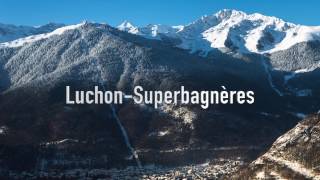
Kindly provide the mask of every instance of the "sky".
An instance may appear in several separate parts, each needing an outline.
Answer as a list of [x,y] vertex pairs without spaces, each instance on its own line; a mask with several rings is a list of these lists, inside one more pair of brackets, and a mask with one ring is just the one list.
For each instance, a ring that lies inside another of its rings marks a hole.
[[213,14],[222,9],[234,9],[243,11],[247,13],[252,13],[257,12],[266,15],[275,16],[290,22],[307,25],[320,25],[320,0],[309,0],[305,1],[297,0],[0,0],[0,23],[22,25],[30,25],[34,26],[41,25],[51,22],[70,24],[76,24],[85,20],[94,22],[107,23],[113,26],[119,25],[122,21],[127,20],[131,22],[135,25],[141,26],[151,24],[184,25],[189,23],[199,18],[204,15],[208,15]]

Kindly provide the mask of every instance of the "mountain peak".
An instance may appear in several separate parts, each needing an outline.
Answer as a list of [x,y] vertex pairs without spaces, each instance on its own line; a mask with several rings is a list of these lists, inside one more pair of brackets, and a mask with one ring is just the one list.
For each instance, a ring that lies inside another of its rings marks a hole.
[[138,28],[128,21],[126,20],[124,21],[119,25],[118,24],[117,28],[122,31],[126,31],[133,34],[138,34],[139,32]]
[[117,25],[118,29],[122,30],[134,28],[136,27],[130,22],[126,20],[124,21],[119,25],[118,26]]
[[212,15],[216,17],[221,21],[224,20],[228,20],[228,19],[232,20],[241,19],[245,19],[255,21],[259,21],[259,20],[263,21],[267,21],[272,22],[270,21],[277,23],[284,23],[293,24],[291,23],[285,22],[285,21],[279,18],[272,16],[268,16],[258,13],[253,13],[249,14],[242,11],[231,9],[223,9]]
[[214,16],[215,16],[220,19],[228,19],[233,17],[246,16],[247,14],[241,11],[230,9],[225,9],[221,10],[214,14]]

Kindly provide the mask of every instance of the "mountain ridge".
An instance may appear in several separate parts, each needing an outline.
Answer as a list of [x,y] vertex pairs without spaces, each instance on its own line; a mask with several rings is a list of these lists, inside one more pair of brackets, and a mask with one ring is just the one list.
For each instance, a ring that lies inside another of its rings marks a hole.
[[[129,32],[134,34],[141,35],[147,38],[157,39],[161,39],[160,34],[166,35],[170,37],[180,39],[183,43],[176,45],[179,47],[190,50],[191,52],[200,51],[208,52],[214,48],[227,48],[236,50],[243,53],[271,53],[283,50],[285,50],[298,43],[314,40],[320,40],[320,26],[311,26],[297,25],[272,16],[266,16],[258,13],[248,14],[241,11],[226,9],[224,9],[212,15],[204,16],[197,20],[178,29],[175,29],[173,25],[171,29],[170,26],[162,25],[149,25],[145,27],[136,27],[131,24],[130,29],[125,29]],[[162,26],[171,31],[163,31],[159,30],[154,26]],[[153,33],[144,33],[143,29],[145,29],[147,28]],[[121,25],[117,27],[121,30]]]
[[28,26],[20,25],[18,26],[10,24],[4,24],[0,23],[0,43],[11,41],[21,38],[33,35],[47,33],[51,32],[60,27],[65,26],[64,24],[56,23],[49,23],[44,25],[38,26]]
[[[276,17],[263,15],[258,13],[248,14],[244,12],[230,9],[224,9],[214,14],[204,16],[186,25],[171,26],[158,24],[151,24],[141,27],[135,26],[126,20],[117,27],[118,29],[133,34],[142,36],[146,38],[158,40],[164,40],[167,38],[175,39],[179,41],[174,43],[176,47],[188,50],[192,53],[201,51],[204,56],[214,49],[222,50],[227,49],[242,53],[257,53],[259,54],[272,53],[286,50],[299,43],[311,41],[320,41],[320,26],[307,26],[290,23]],[[11,46],[19,46],[18,39],[23,38],[19,40],[21,42],[36,41],[37,37],[32,36],[30,37],[21,35],[9,38],[0,35],[0,42],[2,47]],[[63,26],[58,24],[57,25],[51,24],[53,26],[52,31]],[[83,23],[75,25],[68,25],[79,27]],[[31,35],[42,34],[40,33],[28,33]]]

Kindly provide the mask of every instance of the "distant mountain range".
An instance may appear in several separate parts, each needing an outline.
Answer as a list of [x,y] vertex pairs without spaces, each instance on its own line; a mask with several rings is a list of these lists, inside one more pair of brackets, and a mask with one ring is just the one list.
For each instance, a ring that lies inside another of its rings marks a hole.
[[33,35],[47,33],[51,32],[58,28],[65,26],[66,25],[60,24],[51,23],[41,26],[37,27],[25,26],[19,26],[3,24],[0,23],[0,42],[6,42],[15,40],[21,38]]
[[271,53],[287,49],[298,43],[316,40],[320,40],[320,26],[312,27],[311,26],[297,25],[292,23],[286,22],[281,19],[274,17],[265,16],[259,13],[249,14],[239,11],[226,9],[209,16],[204,16],[197,20],[187,25],[173,26],[160,25],[160,24],[153,25],[151,24],[145,27],[137,27],[126,21],[119,25],[118,29],[126,31],[130,33],[135,34],[154,39],[162,39],[163,35],[173,38],[178,38],[181,42],[176,46],[186,49],[188,49],[193,52],[198,51],[208,52],[213,48],[229,48],[244,53]]

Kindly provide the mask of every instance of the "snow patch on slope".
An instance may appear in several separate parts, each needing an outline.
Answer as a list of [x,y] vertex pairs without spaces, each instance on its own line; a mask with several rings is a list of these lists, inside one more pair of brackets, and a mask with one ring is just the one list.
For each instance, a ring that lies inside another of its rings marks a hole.
[[320,40],[320,26],[310,26],[296,25],[292,25],[294,26],[286,31],[286,35],[285,37],[280,43],[276,44],[274,48],[268,51],[266,51],[270,53],[282,50],[285,50],[291,47],[296,44],[303,42],[311,41],[316,40]]
[[190,108],[174,105],[163,104],[160,108],[161,111],[173,117],[174,118],[183,120],[183,123],[189,125],[192,130],[194,128],[193,123],[193,122],[197,117],[196,113],[189,109]]

